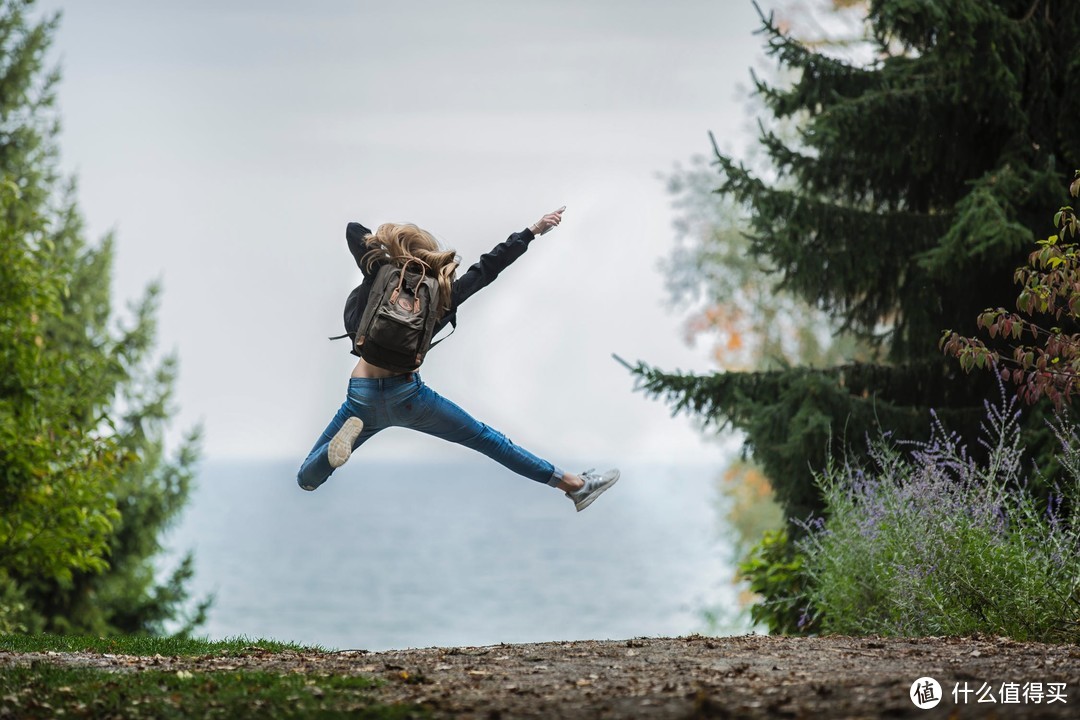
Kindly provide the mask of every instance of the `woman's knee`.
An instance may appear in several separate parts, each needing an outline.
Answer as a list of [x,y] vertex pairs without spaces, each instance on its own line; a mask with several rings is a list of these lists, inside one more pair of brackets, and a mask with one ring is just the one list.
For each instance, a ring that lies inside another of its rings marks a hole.
[[306,478],[302,472],[298,473],[296,478],[297,484],[301,489],[309,492],[316,490],[321,483],[314,482],[313,480]]
[[496,457],[515,450],[515,444],[504,434],[485,424],[479,424],[479,428],[471,429],[468,436],[456,442],[462,445],[481,452],[491,457]]
[[332,472],[332,468],[321,468],[319,462],[318,451],[314,451],[308,458],[300,468],[297,474],[296,480],[299,487],[306,491],[313,491],[323,484]]

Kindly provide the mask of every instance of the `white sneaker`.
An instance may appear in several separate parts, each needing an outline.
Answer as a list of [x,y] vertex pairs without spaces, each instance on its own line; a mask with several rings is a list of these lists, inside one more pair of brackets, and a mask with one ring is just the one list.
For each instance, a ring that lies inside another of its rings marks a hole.
[[362,431],[364,426],[360,418],[354,416],[348,418],[331,440],[328,447],[328,458],[331,468],[337,468],[341,466],[348,460],[352,453],[354,443]]
[[594,469],[590,469],[578,475],[586,482],[579,491],[565,493],[574,502],[576,509],[579,512],[585,509],[598,497],[617,482],[620,476],[619,469],[611,469],[599,475],[595,474]]

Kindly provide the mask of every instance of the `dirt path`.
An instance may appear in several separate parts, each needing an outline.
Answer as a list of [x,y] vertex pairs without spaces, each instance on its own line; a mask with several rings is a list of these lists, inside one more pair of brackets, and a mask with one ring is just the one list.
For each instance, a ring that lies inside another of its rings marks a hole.
[[[758,636],[719,638],[693,636],[681,638],[647,638],[619,641],[564,642],[467,648],[436,648],[372,653],[360,650],[331,653],[262,653],[226,658],[147,658],[80,653],[16,654],[0,652],[0,665],[34,660],[123,671],[144,669],[201,671],[241,669],[302,672],[315,677],[326,674],[363,674],[386,681],[374,694],[380,701],[409,703],[425,707],[437,717],[504,718],[979,717],[1080,717],[1080,647],[1017,643],[1000,639],[785,638]],[[908,696],[913,682],[928,675],[940,683],[942,700],[933,710],[919,710]]]

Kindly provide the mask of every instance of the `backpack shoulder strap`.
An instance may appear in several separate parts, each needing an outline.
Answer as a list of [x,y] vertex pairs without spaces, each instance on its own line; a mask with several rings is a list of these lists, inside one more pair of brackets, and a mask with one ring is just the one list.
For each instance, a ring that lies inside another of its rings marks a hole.
[[439,339],[434,341],[430,343],[430,348],[433,348],[451,336],[456,330],[456,317],[449,321],[452,329],[450,333]]

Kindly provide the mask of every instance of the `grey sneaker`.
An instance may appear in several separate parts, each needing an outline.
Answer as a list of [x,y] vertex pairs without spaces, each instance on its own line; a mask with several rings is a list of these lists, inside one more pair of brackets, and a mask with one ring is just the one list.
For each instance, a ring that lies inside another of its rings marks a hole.
[[361,419],[354,416],[347,419],[331,440],[328,447],[328,458],[331,468],[338,468],[346,462],[351,455],[355,441],[362,431],[364,426]]
[[616,483],[621,475],[618,469],[611,469],[599,475],[595,473],[593,468],[580,474],[585,483],[580,490],[573,492],[567,492],[566,496],[573,501],[578,512],[582,511],[604,492]]

